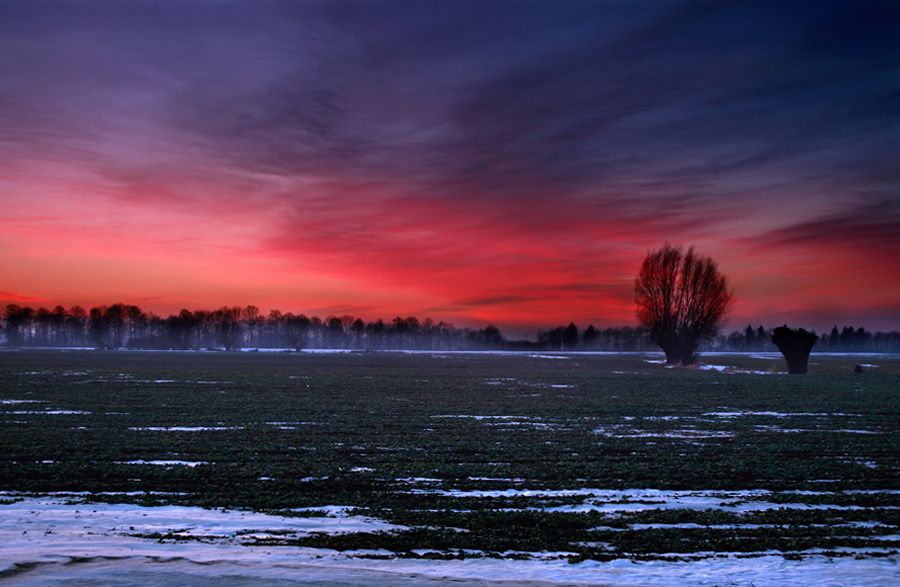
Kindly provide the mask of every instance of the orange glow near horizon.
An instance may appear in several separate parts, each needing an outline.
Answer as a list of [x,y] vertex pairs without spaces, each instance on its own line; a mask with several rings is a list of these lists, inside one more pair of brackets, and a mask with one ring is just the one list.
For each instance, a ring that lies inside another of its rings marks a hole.
[[[480,209],[477,203],[464,208],[407,196],[382,199],[376,194],[369,208],[360,196],[353,210],[307,209],[297,218],[294,211],[273,207],[256,209],[257,220],[241,206],[224,206],[220,213],[199,212],[188,205],[172,210],[108,198],[94,202],[89,211],[69,204],[84,198],[72,192],[20,201],[3,220],[0,293],[3,304],[89,306],[125,302],[165,316],[183,309],[211,309],[227,305],[255,305],[261,309],[324,316],[350,314],[368,320],[413,316],[475,327],[500,324],[513,336],[571,322],[581,326],[634,325],[632,282],[645,252],[660,245],[645,232],[648,221],[603,224],[589,207],[571,211],[534,201],[511,209]],[[881,308],[890,313],[899,278],[867,268],[864,251],[805,248],[790,265],[723,240],[716,260],[730,278],[738,296],[728,327],[738,329],[748,324],[799,323],[821,329],[856,319],[871,329],[898,327],[890,320],[871,322]]]

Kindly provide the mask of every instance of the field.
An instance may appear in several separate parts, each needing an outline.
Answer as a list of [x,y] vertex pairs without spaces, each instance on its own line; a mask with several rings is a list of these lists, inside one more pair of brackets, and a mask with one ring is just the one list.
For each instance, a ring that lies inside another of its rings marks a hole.
[[706,355],[697,369],[665,369],[653,354],[156,353],[75,351],[0,352],[0,513],[51,503],[76,509],[90,502],[95,516],[130,503],[131,511],[238,512],[261,517],[242,531],[203,531],[203,524],[129,526],[128,539],[173,545],[227,542],[248,549],[340,553],[362,560],[445,561],[464,559],[612,564],[627,561],[702,561],[777,556],[780,560],[889,561],[895,570],[900,541],[900,361],[897,356],[812,356],[809,375],[788,376],[778,355]]

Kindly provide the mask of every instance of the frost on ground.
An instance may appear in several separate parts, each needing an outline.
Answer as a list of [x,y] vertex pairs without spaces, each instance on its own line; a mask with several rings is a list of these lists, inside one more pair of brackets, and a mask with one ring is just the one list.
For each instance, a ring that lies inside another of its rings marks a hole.
[[[527,561],[508,558],[471,558],[460,560],[431,560],[395,557],[388,551],[338,551],[298,547],[259,545],[268,537],[369,532],[389,532],[408,529],[368,517],[347,514],[347,508],[334,507],[315,509],[316,517],[286,517],[256,513],[174,506],[146,507],[127,504],[90,503],[78,495],[28,496],[6,494],[0,512],[0,584],[30,587],[68,583],[103,585],[284,585],[307,584],[334,585],[435,585],[460,583],[518,585],[532,584],[637,586],[708,585],[855,585],[886,586],[900,584],[899,556],[835,558],[813,554],[791,561],[777,553],[738,554],[718,553],[688,561],[678,559],[591,561],[570,564],[563,553],[531,553]],[[655,499],[684,507],[686,500],[695,500],[694,506],[707,506],[718,500],[704,492],[683,496],[654,491],[619,492],[603,496],[581,489],[596,499]],[[764,497],[743,492],[735,500]]]

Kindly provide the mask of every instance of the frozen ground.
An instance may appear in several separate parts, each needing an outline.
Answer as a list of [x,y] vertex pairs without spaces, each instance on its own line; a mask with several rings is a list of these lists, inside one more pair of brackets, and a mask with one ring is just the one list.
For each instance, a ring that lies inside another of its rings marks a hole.
[[448,561],[397,558],[387,551],[340,552],[318,549],[253,545],[256,540],[270,536],[295,536],[311,533],[373,532],[402,529],[372,518],[346,515],[344,507],[325,508],[326,516],[304,518],[284,517],[239,511],[209,510],[193,507],[145,507],[127,504],[88,503],[77,495],[21,496],[6,494],[0,509],[0,584],[26,587],[100,585],[107,586],[279,586],[303,585],[336,586],[545,585],[671,586],[691,585],[788,586],[900,586],[900,556],[832,558],[814,555],[790,561],[776,553],[763,553],[759,556],[722,555],[685,562],[676,560],[587,562],[572,564],[552,553],[539,553],[530,560],[480,558]]
[[[598,359],[591,354],[519,353],[514,361],[485,360],[477,354],[431,353],[442,361],[420,359],[415,373],[384,376],[375,360],[410,366],[415,357],[362,357],[330,357],[347,381],[365,381],[366,398],[336,385],[320,364],[269,355],[247,373],[185,362],[173,354],[165,368],[147,370],[114,353],[51,369],[40,361],[13,367],[0,396],[5,441],[30,433],[6,461],[10,487],[28,488],[17,476],[23,469],[37,478],[63,481],[43,488],[86,486],[67,482],[88,463],[116,478],[96,491],[152,487],[185,493],[161,493],[159,503],[249,503],[270,484],[289,491],[285,478],[324,494],[314,502],[285,499],[263,509],[332,502],[336,483],[311,483],[338,478],[390,493],[390,502],[347,503],[288,516],[196,507],[90,503],[100,495],[0,492],[0,586],[271,586],[609,585],[900,586],[896,421],[892,394],[884,414],[868,395],[886,387],[896,392],[896,357],[857,357],[834,371],[838,383],[819,381],[829,402],[785,401],[768,389],[806,388],[772,367],[781,355],[705,354],[702,365],[680,378],[659,378],[659,353]],[[547,519],[563,527],[578,516],[596,518],[579,534],[528,549],[514,533],[497,553],[490,541],[497,533],[442,549],[434,534],[413,546],[386,539],[351,539],[361,533],[448,529],[461,535],[505,527],[496,520]],[[668,485],[696,490],[590,488],[629,471],[599,467],[569,476],[571,487],[540,483],[559,465],[580,464],[584,449],[653,468],[666,461]],[[763,462],[771,446],[814,456],[785,460],[786,470],[748,465],[756,475],[748,484],[710,485],[712,458],[731,459],[740,466],[757,457]],[[240,478],[242,500],[208,499],[210,474],[243,464],[221,446],[263,449],[258,467]],[[678,389],[703,392],[709,401],[645,401],[633,388],[683,380],[694,382]],[[311,386],[339,394],[310,410],[291,393]],[[693,484],[671,483],[678,456],[707,476]],[[253,417],[222,417],[223,409],[251,399],[257,403]],[[71,438],[95,443],[74,456],[56,448]],[[200,406],[179,403],[186,390],[209,401]],[[441,369],[464,358],[473,375]],[[494,517],[454,516],[487,509],[510,515]],[[360,544],[397,550],[327,550],[309,545],[351,549]],[[349,534],[347,541],[318,540],[321,535]],[[856,361],[865,367],[866,376],[849,375]],[[525,467],[508,465],[526,450]],[[207,499],[164,499],[194,493]],[[441,450],[445,442],[461,449],[459,454]],[[128,448],[106,451],[106,441]],[[752,447],[744,452],[727,448],[732,444]],[[708,490],[710,486],[758,489]],[[518,355],[536,359],[520,366]],[[258,433],[266,442],[247,441]]]

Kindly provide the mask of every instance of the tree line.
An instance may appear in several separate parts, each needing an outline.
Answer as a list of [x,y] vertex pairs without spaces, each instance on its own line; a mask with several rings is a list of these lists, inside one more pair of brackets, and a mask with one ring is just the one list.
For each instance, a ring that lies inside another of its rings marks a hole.
[[164,318],[133,305],[118,303],[113,305],[92,307],[88,312],[80,306],[33,309],[10,303],[5,309],[3,330],[6,345],[13,347],[92,347],[106,349],[225,349],[258,348],[394,350],[480,350],[500,348],[506,341],[499,329],[491,324],[482,329],[458,328],[449,323],[398,317],[388,323],[380,319],[370,322],[349,315],[320,317],[272,311],[264,316],[256,306],[224,306],[216,310],[184,310]]
[[[572,322],[568,327],[560,326],[553,329],[538,332],[537,345],[540,349],[566,351],[605,351],[618,352],[658,350],[658,346],[651,339],[646,329],[641,327],[615,327],[600,329],[590,326],[581,331]],[[821,334],[814,348],[814,352],[851,352],[900,353],[900,331],[873,332],[861,327],[844,326],[840,331],[835,325],[829,333]],[[772,343],[773,328],[766,329],[762,324],[755,328],[749,324],[745,329],[734,331],[726,335],[720,334],[699,346],[699,352],[778,352],[778,348]]]
[[[853,352],[896,353],[900,352],[900,331],[872,332],[861,327],[844,326],[840,331],[836,325],[829,332],[821,334],[813,350],[817,352]],[[710,349],[725,351],[773,351],[777,350],[771,340],[773,329],[766,330],[761,326],[754,330],[749,324],[744,331],[736,331],[726,336],[717,337]],[[816,335],[816,331],[812,329],[811,334]]]
[[[600,351],[619,352],[657,350],[645,328],[628,326],[580,329],[574,324],[538,331],[535,341],[509,340],[492,324],[482,329],[458,328],[449,323],[411,317],[366,322],[351,315],[319,317],[273,311],[264,316],[256,306],[228,306],[213,310],[182,311],[164,318],[133,305],[119,303],[85,309],[79,306],[35,309],[12,304],[5,308],[2,332],[5,345],[11,347],[88,347],[108,349],[225,349],[258,348],[392,350],[500,350]],[[835,326],[829,334],[823,334],[815,348],[816,352],[900,352],[900,332],[881,333],[845,326],[841,331]],[[771,341],[772,330],[748,325],[744,330],[718,336],[701,347],[702,351],[756,352],[777,350]]]
[[429,317],[420,322],[416,317],[396,318],[389,322],[380,319],[368,322],[350,315],[320,317],[272,311],[264,317],[256,306],[225,306],[216,310],[184,310],[164,318],[133,305],[118,303],[85,309],[79,306],[34,309],[13,304],[7,305],[4,316],[5,345],[11,347],[92,347],[106,349],[224,349],[261,348],[392,350],[452,350],[537,349],[563,351],[637,351],[650,349],[643,329],[627,327],[597,329],[592,325],[582,332],[574,324],[538,332],[537,341],[509,340],[493,324],[481,329],[459,328],[442,321],[436,323]]

